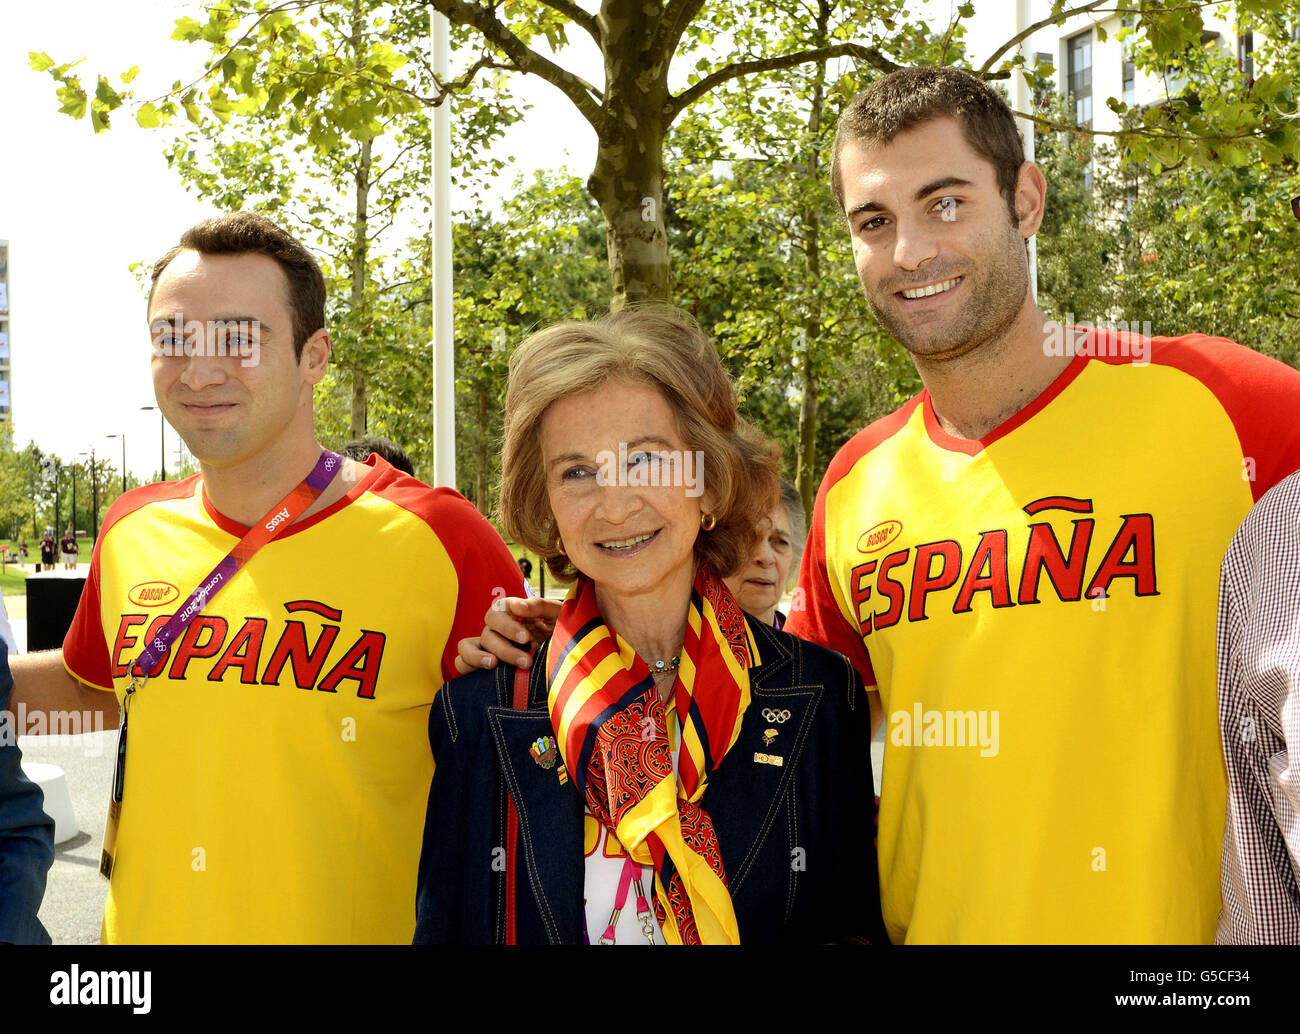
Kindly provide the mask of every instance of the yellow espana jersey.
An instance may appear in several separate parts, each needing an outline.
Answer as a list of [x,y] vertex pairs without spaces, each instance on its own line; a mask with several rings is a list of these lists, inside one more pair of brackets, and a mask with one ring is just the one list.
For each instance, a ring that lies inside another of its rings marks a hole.
[[[432,765],[426,725],[434,694],[454,672],[455,643],[477,632],[494,597],[523,594],[520,572],[496,531],[455,491],[430,488],[372,456],[373,467],[341,501],[291,528],[257,552],[190,624],[131,703],[119,838],[103,926],[105,943],[410,943],[414,928],[416,879]],[[148,641],[247,530],[215,512],[198,477],[132,491],[113,504],[96,544],[87,585],[64,647],[65,666],[82,682],[124,695],[128,668]]]
[[833,461],[821,487],[788,631],[842,651],[880,692],[886,725],[878,842],[883,911],[893,940],[926,943],[1209,943],[1216,928],[1226,785],[1216,714],[1215,621],[1219,565],[1228,541],[1255,499],[1300,464],[1300,373],[1227,341],[1199,336],[1151,339],[1149,353],[1125,334],[1093,333],[1068,367],[1035,402],[979,442],[945,435],[925,393],[853,438]]

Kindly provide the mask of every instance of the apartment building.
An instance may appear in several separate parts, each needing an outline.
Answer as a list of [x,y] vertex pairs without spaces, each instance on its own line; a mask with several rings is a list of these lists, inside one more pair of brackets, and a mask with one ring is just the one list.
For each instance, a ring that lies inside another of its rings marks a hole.
[[9,280],[9,241],[0,239],[0,420],[11,416],[11,364]]
[[[1131,107],[1144,107],[1178,94],[1187,83],[1175,73],[1156,75],[1136,68],[1131,58],[1129,41],[1118,38],[1125,21],[1114,11],[1088,15],[1077,15],[1032,37],[1033,49],[1039,57],[1050,61],[1056,69],[1056,88],[1072,105],[1075,123],[1106,133],[1121,129],[1120,116],[1106,105],[1107,98],[1115,97]],[[1250,30],[1240,34],[1235,30],[1233,4],[1224,4],[1203,8],[1202,44],[1235,55],[1240,73],[1252,78],[1254,39]],[[1133,25],[1132,15],[1125,18]]]

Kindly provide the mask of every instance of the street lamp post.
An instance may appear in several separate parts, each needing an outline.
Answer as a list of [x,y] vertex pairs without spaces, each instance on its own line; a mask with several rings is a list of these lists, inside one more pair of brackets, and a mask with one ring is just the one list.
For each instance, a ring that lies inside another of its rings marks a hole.
[[161,465],[160,470],[160,481],[166,481],[165,462],[165,422],[161,410],[154,406],[144,406],[140,407],[142,411],[148,411],[158,409],[160,418],[160,461]]
[[[93,446],[89,452],[91,462],[93,509],[92,542],[97,540],[98,532],[98,496],[96,460]],[[79,455],[84,456],[88,454],[84,452]],[[75,534],[75,524],[74,526],[74,536]]]
[[77,522],[76,505],[77,500],[76,489],[76,464],[75,462],[70,465],[72,484],[70,513],[73,536],[75,539]]
[[121,470],[122,474],[122,494],[126,494],[127,488],[126,447],[126,433],[105,435],[108,439],[120,438],[122,443],[122,466]]

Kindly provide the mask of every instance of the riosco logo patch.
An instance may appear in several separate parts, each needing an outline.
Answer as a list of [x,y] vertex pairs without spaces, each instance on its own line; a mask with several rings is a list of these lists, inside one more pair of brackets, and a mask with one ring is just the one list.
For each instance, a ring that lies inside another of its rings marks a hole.
[[901,522],[894,520],[888,520],[880,523],[863,533],[858,539],[857,548],[861,553],[869,553],[877,551],[885,547],[901,534],[902,528]]
[[170,583],[159,581],[150,581],[137,584],[128,591],[128,598],[130,602],[138,606],[151,607],[163,606],[176,601],[179,597],[179,589]]

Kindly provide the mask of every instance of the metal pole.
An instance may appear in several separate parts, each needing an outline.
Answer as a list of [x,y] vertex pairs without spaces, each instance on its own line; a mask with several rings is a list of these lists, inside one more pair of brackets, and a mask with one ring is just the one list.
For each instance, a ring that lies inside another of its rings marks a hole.
[[166,481],[165,456],[165,421],[160,407],[152,406],[143,406],[139,408],[143,411],[149,411],[158,410],[160,418],[160,481]]
[[[1024,73],[1034,65],[1034,54],[1032,46],[1032,37],[1028,37],[1020,43],[1020,52],[1024,60],[1023,68],[1013,73],[1013,105],[1016,110],[1028,113],[1032,111],[1033,99],[1032,90]],[[1017,118],[1023,142],[1025,160],[1032,162],[1035,158],[1034,124],[1031,119]],[[1036,242],[1036,236],[1028,241],[1028,247],[1032,295],[1036,303],[1038,291],[1038,280]],[[1032,0],[1017,0],[1015,33],[1018,34],[1031,24],[1030,5]]]
[[104,436],[109,439],[120,438],[122,442],[122,460],[121,477],[122,487],[121,491],[124,495],[127,490],[127,486],[125,433],[120,434],[112,434]]
[[[452,285],[452,235],[450,205],[450,101],[446,99],[432,110],[433,179],[432,194],[433,224],[432,230],[433,376],[432,421],[434,449],[434,485],[456,488],[455,451],[455,417],[453,296]],[[443,16],[431,11],[434,72],[440,84],[449,81],[449,24]]]

